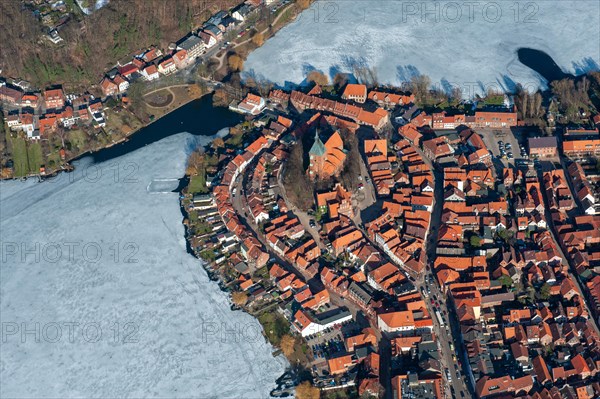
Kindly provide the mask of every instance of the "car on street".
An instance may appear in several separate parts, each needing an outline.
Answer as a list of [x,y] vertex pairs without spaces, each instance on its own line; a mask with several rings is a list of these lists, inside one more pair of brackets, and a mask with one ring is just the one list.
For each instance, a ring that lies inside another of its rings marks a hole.
[[363,183],[359,183],[358,188],[359,190],[363,190],[364,189],[364,185]]
[[314,220],[312,218],[309,222],[309,226],[312,228],[316,228],[316,224]]

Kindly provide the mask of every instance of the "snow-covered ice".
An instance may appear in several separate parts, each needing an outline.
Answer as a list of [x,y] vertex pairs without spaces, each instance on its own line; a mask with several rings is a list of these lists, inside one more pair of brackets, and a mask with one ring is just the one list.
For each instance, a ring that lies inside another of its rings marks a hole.
[[97,397],[135,397],[266,398],[287,365],[285,358],[272,356],[273,349],[262,336],[260,324],[252,317],[240,311],[231,311],[229,300],[207,276],[200,263],[186,252],[178,195],[147,189],[153,181],[158,185],[184,174],[186,155],[199,143],[213,138],[178,134],[106,163],[93,165],[88,158],[80,161],[75,171],[44,183],[12,181],[0,183],[0,236],[1,248],[0,285],[2,336],[0,363],[0,397]]
[[258,49],[250,54],[244,68],[244,75],[286,86],[302,83],[311,69],[319,70],[332,77],[338,72],[352,73],[355,66],[375,67],[379,83],[399,85],[415,74],[429,75],[433,85],[439,88],[460,87],[467,97],[489,87],[511,90],[518,82],[529,88],[545,87],[545,81],[538,74],[519,62],[516,53],[518,48],[527,47],[545,51],[567,73],[581,74],[587,71],[600,69],[600,2],[593,0],[573,1],[569,0],[456,2],[442,1],[332,0],[316,2],[295,21],[285,27]]
[[109,0],[90,0],[86,2],[88,3],[81,1],[83,0],[75,0],[82,11],[82,12],[86,14],[86,15],[90,15],[95,11],[105,6],[109,3]]

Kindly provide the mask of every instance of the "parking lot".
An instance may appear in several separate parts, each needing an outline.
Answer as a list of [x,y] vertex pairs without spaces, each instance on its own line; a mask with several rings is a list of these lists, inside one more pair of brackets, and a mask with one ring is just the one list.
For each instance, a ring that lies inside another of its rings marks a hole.
[[495,157],[502,162],[503,166],[511,164],[514,166],[515,161],[518,159],[528,158],[526,152],[521,152],[520,144],[524,145],[525,140],[521,141],[521,136],[518,132],[516,135],[508,128],[503,129],[478,129],[477,131],[483,138],[484,142],[493,155]]
[[324,332],[311,337],[307,337],[308,344],[313,354],[315,361],[319,361],[328,358],[337,353],[345,352],[344,339],[340,329],[333,328]]
[[307,343],[313,356],[314,360],[311,364],[313,371],[316,375],[328,375],[328,370],[327,359],[346,352],[345,343],[345,338],[351,336],[358,334],[363,329],[355,322],[348,322],[341,325],[333,327],[321,333],[306,337]]

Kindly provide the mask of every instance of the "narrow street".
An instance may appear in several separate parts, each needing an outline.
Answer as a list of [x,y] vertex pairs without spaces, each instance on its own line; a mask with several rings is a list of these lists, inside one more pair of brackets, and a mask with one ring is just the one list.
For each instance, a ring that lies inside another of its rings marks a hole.
[[391,381],[392,376],[391,369],[391,343],[389,339],[383,336],[379,341],[380,367],[380,382],[385,391],[384,399],[393,399],[393,391]]
[[314,217],[312,217],[305,212],[299,209],[288,199],[287,194],[285,188],[281,179],[284,173],[282,168],[282,172],[278,176],[278,184],[280,191],[280,193],[285,202],[288,206],[289,210],[297,216],[305,231],[309,233],[322,251],[326,249],[319,232],[318,227],[314,228],[310,227],[310,220],[314,220]]
[[[424,299],[434,323],[434,332],[437,337],[438,347],[440,347],[442,368],[447,368],[453,380],[449,383],[446,373],[442,370],[443,377],[446,382],[446,388],[452,386],[455,393],[459,397],[469,397],[469,391],[465,381],[461,378],[460,367],[454,359],[455,351],[451,350],[450,343],[454,342],[455,350],[459,348],[459,353],[462,353],[458,339],[453,338],[461,333],[457,320],[451,316],[451,307],[446,303],[447,298],[441,289],[432,269],[436,256],[437,242],[444,202],[444,179],[443,172],[435,165],[417,148],[418,152],[432,170],[434,177],[434,199],[427,239],[424,251],[426,270],[414,283],[422,294],[421,288],[430,290],[430,294]],[[431,299],[439,304],[439,312],[443,320],[444,326],[440,324],[435,314],[436,310],[432,304]],[[451,392],[448,388],[445,397],[452,397]],[[426,276],[431,276],[432,283],[425,281]]]
[[247,208],[247,204],[245,200],[243,185],[248,173],[252,169],[251,164],[237,177],[231,190],[235,190],[236,194],[232,196],[232,204],[239,217],[240,221],[246,226],[263,245],[271,257],[276,259],[277,263],[290,272],[303,277],[313,293],[323,290],[324,286],[319,278],[311,278],[277,253],[268,245],[264,235],[260,231],[258,227],[250,217]]

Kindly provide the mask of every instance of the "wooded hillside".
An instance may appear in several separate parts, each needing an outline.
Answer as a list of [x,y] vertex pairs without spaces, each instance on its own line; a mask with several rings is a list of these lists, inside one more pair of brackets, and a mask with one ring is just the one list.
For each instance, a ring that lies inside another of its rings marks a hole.
[[66,83],[84,87],[99,82],[104,71],[112,66],[118,61],[150,45],[158,45],[162,48],[182,37],[193,28],[198,26],[219,9],[227,9],[237,4],[237,0],[111,0],[109,4],[89,16],[80,14],[61,28],[58,33],[65,41],[57,45],[42,39],[44,28],[31,11],[23,7],[20,0],[0,0],[0,41],[2,48],[0,52],[0,67],[2,75],[25,79],[40,87],[51,84]]

